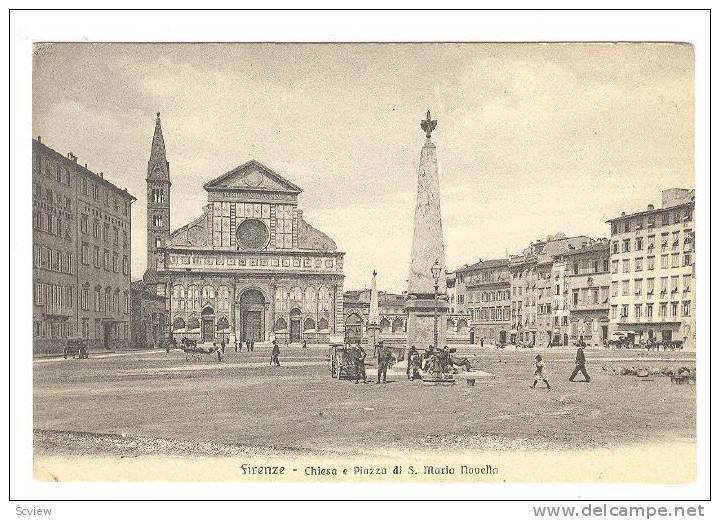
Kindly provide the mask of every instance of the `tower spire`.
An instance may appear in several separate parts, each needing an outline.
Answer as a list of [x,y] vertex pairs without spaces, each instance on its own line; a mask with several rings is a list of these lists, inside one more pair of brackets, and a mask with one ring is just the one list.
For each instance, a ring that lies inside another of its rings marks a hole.
[[152,142],[150,156],[148,163],[148,179],[161,180],[169,180],[169,163],[167,162],[165,145],[162,130],[160,116],[160,112],[156,112],[156,122]]
[[169,245],[170,231],[170,190],[171,184],[169,174],[169,163],[166,158],[166,153],[159,112],[156,113],[156,120],[146,178],[147,188],[147,273],[154,273],[162,262],[164,248]]

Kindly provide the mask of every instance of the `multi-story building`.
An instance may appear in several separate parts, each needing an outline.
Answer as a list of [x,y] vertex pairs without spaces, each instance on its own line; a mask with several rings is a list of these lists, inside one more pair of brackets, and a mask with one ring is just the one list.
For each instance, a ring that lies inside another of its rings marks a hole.
[[694,190],[676,189],[662,190],[662,205],[659,209],[650,204],[645,211],[622,215],[608,221],[611,227],[610,285],[610,331],[635,331],[637,341],[652,338],[665,341],[678,340],[683,342],[685,348],[695,349],[695,271]]
[[128,346],[130,338],[130,276],[131,204],[136,198],[105,179],[103,173],[97,174],[78,164],[72,152],[65,156],[44,145],[39,137],[32,141],[33,217],[34,352],[61,352],[68,337],[81,337],[89,340],[89,346],[115,348]]
[[454,313],[457,307],[457,290],[456,279],[457,277],[455,272],[451,272],[446,274],[446,278],[447,298],[449,307],[448,310],[450,314]]
[[[569,322],[569,341],[573,343],[583,342],[589,346],[601,346],[608,338],[609,288],[610,282],[609,263],[610,243],[606,238],[592,241],[577,248],[573,247],[557,256],[554,263],[554,271],[561,274],[561,285],[563,292],[562,302],[564,309],[558,313],[559,322]],[[563,328],[562,333],[563,343],[568,332]]]
[[327,342],[331,334],[343,332],[343,254],[331,238],[306,222],[298,205],[300,187],[253,159],[203,185],[209,201],[199,217],[172,232],[170,227],[171,181],[160,117],[158,113],[147,168],[147,269],[143,280],[155,287],[156,293],[168,297],[171,333],[175,337],[186,337],[203,341],[214,341],[221,337],[233,336],[241,340],[267,341],[272,337],[293,342]]
[[562,232],[548,237],[544,240],[537,240],[529,245],[522,254],[510,256],[511,302],[511,328],[510,339],[511,343],[519,342],[529,345],[565,345],[569,344],[570,320],[570,311],[567,300],[567,282],[568,268],[565,261],[560,260],[562,255],[575,250],[592,241],[587,236],[567,237]]
[[456,270],[456,279],[461,280],[464,287],[464,307],[470,315],[470,343],[477,343],[503,344],[508,342],[511,322],[510,309],[511,304],[510,291],[510,263],[508,259],[494,259],[484,261],[480,260],[476,263]]
[[461,272],[455,271],[448,274],[447,286],[448,288],[448,296],[451,300],[452,313],[469,316],[466,304],[467,298],[467,289],[465,283],[465,275]]
[[510,342],[533,346],[536,342],[537,326],[537,300],[537,247],[531,246],[520,255],[511,255],[510,260],[511,294],[511,323]]

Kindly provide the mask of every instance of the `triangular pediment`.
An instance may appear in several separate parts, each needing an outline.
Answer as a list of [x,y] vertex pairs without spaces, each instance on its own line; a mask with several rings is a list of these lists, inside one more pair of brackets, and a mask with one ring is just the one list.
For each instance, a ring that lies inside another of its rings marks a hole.
[[226,190],[278,192],[298,194],[303,190],[296,185],[257,161],[251,160],[241,165],[213,180],[205,184],[204,187],[207,191],[226,191]]

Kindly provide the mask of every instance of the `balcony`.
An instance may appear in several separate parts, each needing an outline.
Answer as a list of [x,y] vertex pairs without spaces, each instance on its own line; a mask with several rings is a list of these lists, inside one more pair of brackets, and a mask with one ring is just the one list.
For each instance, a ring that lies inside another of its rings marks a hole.
[[569,304],[569,311],[581,311],[604,310],[608,310],[609,306],[608,302],[604,303],[598,302],[599,303],[583,302],[579,302],[576,304]]

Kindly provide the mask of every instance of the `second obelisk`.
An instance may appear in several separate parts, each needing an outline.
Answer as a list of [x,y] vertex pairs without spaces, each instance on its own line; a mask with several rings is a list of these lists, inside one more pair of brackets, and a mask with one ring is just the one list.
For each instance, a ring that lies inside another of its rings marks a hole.
[[423,350],[429,346],[442,347],[445,342],[448,305],[447,294],[443,235],[440,203],[439,178],[436,148],[431,139],[431,134],[437,124],[428,111],[427,116],[420,124],[426,135],[426,141],[421,150],[418,176],[413,239],[409,270],[406,308],[408,316],[407,327],[407,345]]

